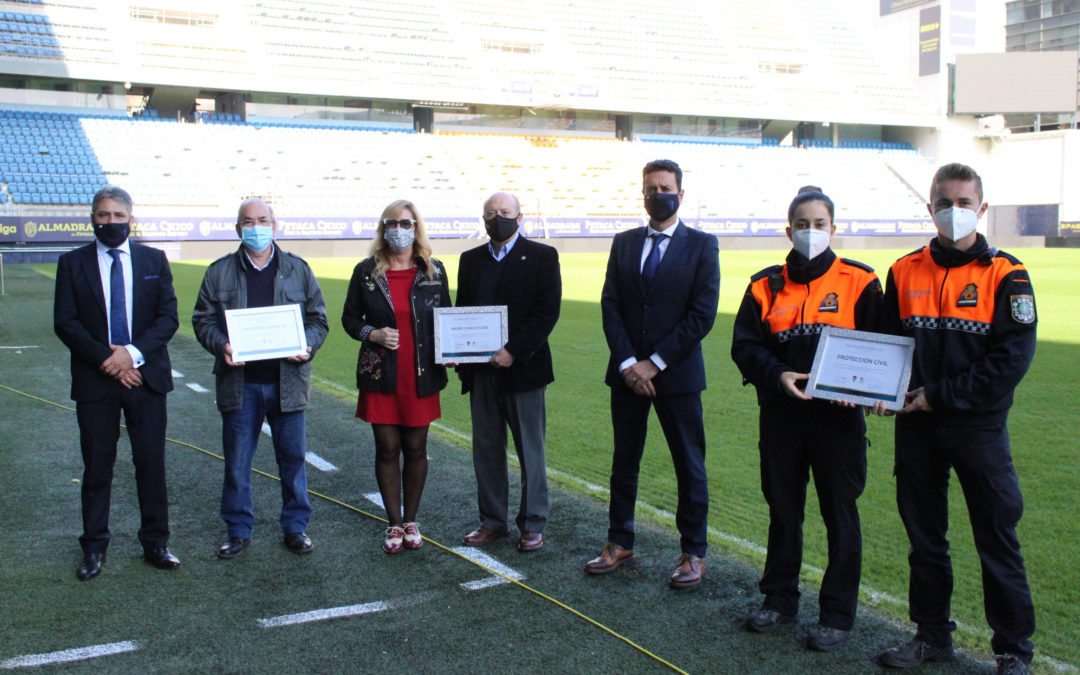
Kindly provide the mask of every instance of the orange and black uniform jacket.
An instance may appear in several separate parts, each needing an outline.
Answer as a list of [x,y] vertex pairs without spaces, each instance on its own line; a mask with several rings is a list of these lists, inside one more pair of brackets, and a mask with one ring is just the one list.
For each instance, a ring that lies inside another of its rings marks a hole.
[[786,371],[808,373],[812,365],[821,330],[825,325],[878,332],[882,297],[880,281],[871,268],[855,261],[838,258],[831,248],[810,261],[792,249],[785,264],[766,268],[752,277],[736,317],[733,331],[732,356],[746,383],[754,383],[760,398],[769,395],[785,396],[780,386],[780,374]]
[[943,248],[935,237],[930,244],[899,259],[891,266],[886,285],[884,319],[886,332],[913,337],[916,342],[909,390],[924,386],[926,399],[934,411],[946,415],[957,412],[1004,416],[1012,403],[1013,391],[1030,366],[1036,346],[1036,315],[1033,289],[1026,269],[1018,259],[990,247],[982,234],[968,251]]

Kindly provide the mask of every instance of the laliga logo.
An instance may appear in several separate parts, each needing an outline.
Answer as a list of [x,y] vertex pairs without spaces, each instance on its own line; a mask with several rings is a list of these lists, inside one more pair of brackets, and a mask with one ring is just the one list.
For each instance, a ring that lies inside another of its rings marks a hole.
[[27,221],[24,225],[24,231],[27,238],[32,238],[36,237],[38,226],[36,222],[31,221]]

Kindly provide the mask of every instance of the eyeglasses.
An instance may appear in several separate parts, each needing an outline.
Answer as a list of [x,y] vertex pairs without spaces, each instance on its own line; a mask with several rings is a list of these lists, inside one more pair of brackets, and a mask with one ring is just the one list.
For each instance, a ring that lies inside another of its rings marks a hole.
[[417,221],[412,219],[402,219],[398,220],[390,219],[384,219],[382,222],[385,229],[399,228],[409,230],[414,228]]

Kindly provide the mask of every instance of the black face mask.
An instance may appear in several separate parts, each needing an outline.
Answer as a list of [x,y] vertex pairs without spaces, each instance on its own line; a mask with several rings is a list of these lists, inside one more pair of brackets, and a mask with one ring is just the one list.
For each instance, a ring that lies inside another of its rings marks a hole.
[[654,222],[661,223],[669,219],[678,211],[680,203],[678,194],[674,193],[662,193],[658,192],[646,196],[644,205],[647,212]]
[[503,242],[512,237],[518,228],[518,222],[517,218],[509,218],[499,215],[489,219],[485,219],[486,230],[489,237],[494,241],[499,242]]
[[110,248],[114,248],[120,246],[128,237],[130,233],[130,221],[121,223],[107,223],[103,224],[93,223],[94,234],[99,241],[104,245]]

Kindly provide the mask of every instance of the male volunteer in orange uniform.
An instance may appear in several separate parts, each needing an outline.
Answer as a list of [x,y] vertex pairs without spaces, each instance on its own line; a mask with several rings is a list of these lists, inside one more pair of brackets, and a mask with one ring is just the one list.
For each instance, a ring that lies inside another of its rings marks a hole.
[[990,246],[984,236],[975,232],[977,221],[987,210],[980,177],[972,168],[959,164],[941,166],[932,180],[929,208],[939,234],[930,244],[898,260],[891,268],[886,285],[884,320],[888,332],[911,336],[916,342],[909,393],[895,421],[897,504],[910,540],[909,616],[918,625],[915,639],[881,653],[880,664],[904,669],[928,661],[947,661],[953,657],[950,612],[953,578],[947,537],[949,469],[955,470],[966,499],[975,545],[981,560],[985,610],[1000,673],[1026,673],[1033,653],[1034,611],[1015,527],[1022,513],[1022,498],[1011,457],[1006,422],[1014,391],[1030,365],[1036,346],[1036,313],[1034,295],[1027,271],[1019,260]]

